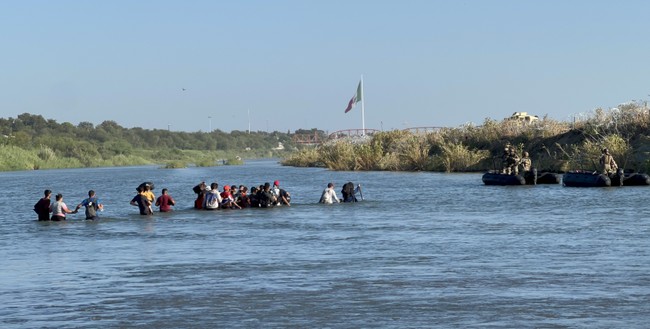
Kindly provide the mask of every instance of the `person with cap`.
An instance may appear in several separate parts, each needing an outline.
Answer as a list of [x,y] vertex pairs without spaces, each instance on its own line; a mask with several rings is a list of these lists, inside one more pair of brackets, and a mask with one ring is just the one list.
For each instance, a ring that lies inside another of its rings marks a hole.
[[279,180],[275,180],[273,183],[273,185],[270,190],[276,199],[279,197],[280,188],[279,190]]
[[241,207],[235,203],[235,201],[231,193],[231,188],[228,184],[223,187],[223,193],[222,191],[220,195],[221,197],[221,203],[220,207],[223,209],[230,209],[237,208],[241,209]]
[[290,206],[291,197],[289,192],[279,187],[280,183],[279,180],[275,180],[274,183],[272,190],[271,190],[273,194],[277,201],[277,205],[285,205]]
[[509,152],[508,163],[509,169],[508,167],[509,174],[514,175],[518,175],[518,166],[520,159],[515,150],[514,147],[510,147]]
[[509,164],[510,162],[510,145],[508,142],[505,147],[503,153],[501,157],[502,161],[502,173],[505,174],[510,174],[510,168],[511,168]]
[[327,188],[323,190],[323,192],[319,201],[319,203],[331,204],[335,202],[340,204],[340,199],[337,197],[336,192],[334,189],[334,184],[330,182],[329,184],[328,182]]
[[613,157],[609,152],[607,148],[603,148],[602,150],[602,154],[599,160],[599,161],[601,168],[601,172],[606,175],[610,174],[615,173],[618,168],[618,167]]

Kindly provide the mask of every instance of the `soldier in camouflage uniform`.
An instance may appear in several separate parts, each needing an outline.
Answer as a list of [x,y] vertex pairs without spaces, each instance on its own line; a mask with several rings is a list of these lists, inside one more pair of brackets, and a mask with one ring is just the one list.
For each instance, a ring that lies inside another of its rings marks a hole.
[[611,174],[615,173],[618,168],[616,163],[613,158],[609,153],[608,149],[605,148],[602,150],[602,154],[599,160],[599,161],[601,168],[601,173],[608,175]]
[[520,164],[522,172],[528,172],[532,170],[532,161],[529,157],[529,153],[524,151],[523,156],[520,161]]
[[501,173],[504,174],[510,174],[511,170],[510,169],[510,145],[508,142],[505,147],[504,151],[501,157],[502,159],[502,169]]
[[509,156],[508,164],[509,168],[509,173],[513,175],[518,175],[518,167],[520,159],[518,155],[516,154],[515,150],[512,146],[510,149]]

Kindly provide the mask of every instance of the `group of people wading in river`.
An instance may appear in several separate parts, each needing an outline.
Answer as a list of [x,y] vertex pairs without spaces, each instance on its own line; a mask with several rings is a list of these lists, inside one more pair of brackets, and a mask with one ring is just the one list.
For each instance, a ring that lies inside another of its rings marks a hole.
[[[255,208],[266,208],[278,206],[291,206],[291,194],[281,187],[277,179],[272,185],[268,182],[259,186],[252,187],[250,191],[245,185],[225,185],[219,192],[219,184],[215,182],[208,185],[204,182],[194,186],[193,190],[197,196],[194,202],[194,208],[204,210]],[[86,219],[90,220],[99,219],[98,212],[103,210],[103,205],[92,190],[88,192],[88,197],[78,204],[74,210],[70,210],[64,202],[62,194],[57,194],[55,203],[51,203],[50,198],[52,193],[49,189],[44,191],[44,196],[34,206],[34,210],[38,215],[38,221],[60,221],[66,219],[66,214],[76,214],[81,207],[85,207]],[[145,182],[136,187],[137,193],[129,203],[138,207],[140,215],[152,215],[154,211],[153,206],[158,207],[160,212],[169,212],[177,204],[166,188],[162,189],[162,194],[157,199],[153,191],[155,185],[150,182]],[[333,183],[329,183],[327,188],[321,193],[320,203],[357,202],[357,193],[362,199],[360,185],[355,186],[351,181],[343,185],[342,198],[338,198]]]
[[98,219],[98,212],[103,210],[103,205],[95,195],[95,191],[91,190],[88,193],[88,198],[84,199],[76,206],[74,210],[69,209],[63,200],[63,195],[59,193],[55,195],[55,202],[51,203],[51,197],[52,191],[48,189],[44,190],[44,195],[34,206],[34,211],[37,213],[39,221],[61,221],[66,220],[66,214],[76,214],[82,206],[85,208],[85,218],[88,220]]
[[208,186],[204,181],[192,188],[197,195],[194,205],[195,209],[211,210],[224,209],[239,209],[252,207],[257,208],[265,208],[282,205],[291,206],[291,197],[290,193],[280,187],[280,183],[277,179],[272,186],[268,182],[258,187],[255,186],[251,188],[250,193],[247,187],[243,185],[225,185],[220,193],[219,190],[219,183],[213,182]]

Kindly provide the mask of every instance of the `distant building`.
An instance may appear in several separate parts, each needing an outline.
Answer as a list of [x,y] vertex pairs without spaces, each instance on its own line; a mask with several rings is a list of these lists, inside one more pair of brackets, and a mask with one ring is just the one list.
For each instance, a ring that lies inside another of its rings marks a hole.
[[284,146],[282,142],[278,142],[278,147],[272,148],[275,150],[284,150],[285,147]]
[[531,123],[536,121],[540,118],[536,115],[530,115],[526,112],[515,112],[508,118],[505,119],[507,120],[511,120],[522,121],[527,123]]

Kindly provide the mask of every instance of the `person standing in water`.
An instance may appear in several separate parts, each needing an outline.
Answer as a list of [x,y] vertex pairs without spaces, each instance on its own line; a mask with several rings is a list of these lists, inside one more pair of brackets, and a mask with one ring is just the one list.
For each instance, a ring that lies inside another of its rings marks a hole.
[[155,205],[159,207],[160,212],[167,212],[172,211],[172,210],[171,206],[175,206],[175,201],[172,196],[168,194],[168,189],[164,188],[163,188],[161,193],[163,194],[157,198]]
[[103,205],[95,195],[95,191],[91,189],[88,193],[88,198],[84,199],[81,203],[76,206],[75,212],[77,212],[82,206],[85,207],[85,212],[86,220],[92,220],[99,219],[97,212],[103,210]]
[[66,214],[71,214],[75,212],[68,209],[67,205],[63,201],[63,197],[60,193],[55,196],[55,202],[50,205],[50,209],[52,214],[51,219],[53,221],[66,221]]
[[44,192],[44,197],[39,200],[34,206],[34,210],[38,215],[38,220],[41,221],[49,221],[50,219],[50,215],[49,215],[51,211],[50,208],[51,198],[50,200],[51,194],[51,190],[47,189]]
[[334,184],[330,182],[331,183],[328,183],[327,187],[323,192],[320,199],[319,203],[331,204],[335,202],[340,204],[340,199],[337,197],[336,192],[334,189]]

